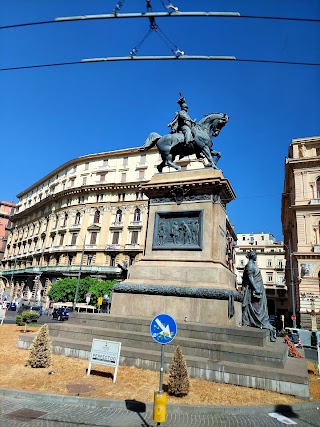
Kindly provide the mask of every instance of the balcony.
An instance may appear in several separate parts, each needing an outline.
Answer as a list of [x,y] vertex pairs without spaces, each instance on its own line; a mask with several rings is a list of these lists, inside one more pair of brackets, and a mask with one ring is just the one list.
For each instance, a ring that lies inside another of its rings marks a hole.
[[144,170],[148,168],[148,164],[145,162],[139,162],[141,163],[137,163],[136,166],[136,170]]
[[118,244],[108,244],[107,246],[106,244],[105,250],[118,250],[120,249],[120,245]]
[[140,245],[138,244],[126,244],[125,246],[125,250],[138,250],[140,249]]
[[275,268],[276,271],[284,271],[284,266],[282,265],[276,265]]
[[[4,277],[14,274],[15,276],[19,274],[34,274],[36,275],[45,273],[49,273],[56,274],[54,273],[67,274],[73,273],[78,275],[80,265],[66,265],[62,266],[53,266],[31,267],[25,267],[20,269],[12,270],[5,270],[1,272]],[[116,275],[120,272],[120,269],[116,267],[106,266],[82,265],[81,271],[84,273],[95,274],[105,274],[109,273]]]
[[311,199],[309,203],[311,205],[313,205],[320,204],[320,199]]
[[129,228],[142,228],[142,221],[131,221],[128,227]]
[[110,229],[122,229],[123,227],[123,222],[122,222],[114,221],[116,222],[112,222],[110,226]]

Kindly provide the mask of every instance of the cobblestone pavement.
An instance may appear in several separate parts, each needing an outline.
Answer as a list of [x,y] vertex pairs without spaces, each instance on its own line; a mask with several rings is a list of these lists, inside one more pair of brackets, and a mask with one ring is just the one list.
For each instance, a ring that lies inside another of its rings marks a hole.
[[[152,404],[145,405],[138,402],[111,401],[100,399],[45,395],[38,393],[30,393],[1,389],[0,394],[0,427],[94,427],[98,426],[111,427],[154,427],[158,424],[152,420]],[[290,424],[299,427],[320,427],[320,403],[307,403],[290,407],[263,406],[246,408],[242,407],[178,407],[167,406],[167,419],[165,423],[161,423],[161,427],[271,427],[275,426],[279,427]],[[284,414],[287,418],[282,421],[269,415],[276,412]]]

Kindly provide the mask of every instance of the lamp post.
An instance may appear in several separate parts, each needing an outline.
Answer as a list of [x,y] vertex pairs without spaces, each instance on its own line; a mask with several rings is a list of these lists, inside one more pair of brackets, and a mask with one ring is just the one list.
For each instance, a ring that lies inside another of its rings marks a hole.
[[296,314],[295,297],[294,280],[293,269],[292,260],[292,256],[291,241],[289,238],[289,244],[288,246],[284,244],[283,244],[288,250],[289,255],[290,275],[291,294],[292,300],[292,316],[291,318],[293,322],[293,328],[295,328],[297,327],[296,318]]
[[76,308],[76,304],[78,296],[80,282],[82,266],[83,262],[85,247],[86,234],[84,238],[84,239],[79,235],[83,242],[83,246],[82,250],[81,257],[80,265],[78,275],[76,287],[76,290],[73,305],[73,310],[74,312]]

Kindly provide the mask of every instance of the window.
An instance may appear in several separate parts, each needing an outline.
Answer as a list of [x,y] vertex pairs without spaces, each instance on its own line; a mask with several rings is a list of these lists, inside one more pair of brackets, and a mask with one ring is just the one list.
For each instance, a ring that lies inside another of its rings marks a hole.
[[269,259],[267,261],[267,267],[272,267],[272,261],[273,260]]
[[122,214],[123,216],[122,211],[121,209],[118,209],[116,213],[116,222],[121,223],[122,221]]
[[278,262],[278,268],[281,268],[282,270],[283,266],[283,262],[284,261],[280,260]]
[[318,146],[316,149],[316,155],[319,156],[320,156],[320,149]]
[[108,159],[104,159],[103,162],[103,167],[107,167],[108,165]]
[[67,203],[66,203],[68,207],[71,203],[71,199],[69,197],[67,200]]
[[84,202],[84,196],[79,196],[78,199],[78,204],[83,204]]
[[101,194],[97,194],[96,197],[96,202],[102,201],[101,202],[103,201],[103,196],[105,195]]
[[90,243],[91,245],[95,245],[97,240],[97,232],[91,232]]
[[316,188],[317,194],[317,198],[320,199],[320,178],[318,178],[316,182]]
[[267,277],[268,283],[273,282],[273,274],[271,273],[267,273]]
[[58,224],[58,215],[56,215],[55,218],[55,222],[53,227],[54,229],[57,228]]
[[70,267],[73,263],[74,255],[69,254],[67,255],[68,257],[68,264]]
[[87,183],[87,176],[83,176],[85,177],[82,177],[82,185],[86,185]]
[[284,276],[278,276],[278,283],[279,285],[283,285],[284,283]]
[[140,164],[145,164],[146,162],[146,154],[141,154],[140,159]]
[[143,196],[141,192],[136,192],[136,200],[142,200],[143,198]]
[[88,266],[92,265],[93,255],[89,254],[87,257],[87,264]]
[[112,244],[118,244],[119,242],[120,232],[118,231],[114,231],[116,232],[113,232]]
[[131,238],[131,244],[137,244],[138,242],[138,231],[132,231]]
[[85,165],[84,169],[87,170],[89,169],[89,162],[86,162]]
[[71,178],[73,179],[70,179],[70,188],[73,188],[75,183],[75,178]]
[[115,266],[115,256],[111,256],[110,259],[110,266]]
[[128,164],[128,157],[124,157],[123,160],[123,166],[127,166]]
[[105,173],[101,173],[103,174],[100,174],[100,182],[105,182],[106,178],[106,174]]
[[63,246],[64,240],[64,234],[60,234],[60,240],[59,245],[62,246]]
[[71,245],[76,245],[78,234],[79,233],[72,233],[71,241]]
[[79,225],[80,224],[81,216],[80,212],[77,212],[76,216],[75,217],[75,225]]
[[121,182],[126,182],[126,173],[121,173]]
[[145,171],[144,170],[140,170],[139,173],[139,180],[143,180],[145,177]]
[[94,221],[92,221],[96,224],[100,223],[100,215],[101,215],[99,210],[97,210],[94,215]]
[[134,264],[135,260],[135,256],[130,256],[129,260],[129,264],[130,266]]
[[141,210],[138,208],[136,208],[134,212],[134,221],[139,222],[141,219]]
[[242,240],[245,241],[246,239],[246,237],[244,236],[242,236]]
[[64,227],[67,226],[68,216],[68,214],[66,213],[63,220],[63,224],[62,224]]
[[264,241],[264,236],[261,236],[261,240]]

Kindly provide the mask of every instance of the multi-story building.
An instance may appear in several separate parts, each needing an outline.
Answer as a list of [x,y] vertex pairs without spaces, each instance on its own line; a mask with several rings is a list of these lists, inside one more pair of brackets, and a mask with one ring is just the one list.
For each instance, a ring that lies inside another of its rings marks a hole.
[[[140,155],[137,149],[127,149],[117,151],[87,155],[67,162],[19,194],[15,213],[11,219],[14,226],[9,238],[3,260],[3,274],[12,285],[13,297],[17,296],[39,298],[45,296],[52,283],[66,276],[78,275],[81,265],[81,274],[107,279],[118,278],[121,270],[118,266],[131,265],[141,258],[144,249],[148,209],[148,198],[141,192],[140,185],[151,178],[161,160],[156,148]],[[227,220],[226,253],[226,264],[233,269],[233,243],[235,235],[229,220]],[[183,169],[203,168],[203,164],[197,159],[187,159],[179,163]]]
[[14,202],[1,201],[0,204],[0,262],[1,264],[3,258],[9,232],[11,229],[11,225],[10,216],[12,216],[14,211],[15,206]]
[[257,264],[260,269],[266,293],[268,306],[269,315],[276,317],[278,327],[282,326],[280,319],[283,314],[288,322],[287,316],[288,312],[287,305],[287,285],[285,279],[286,264],[284,247],[282,241],[276,241],[272,234],[264,233],[245,233],[243,234],[237,234],[236,257],[236,268],[238,288],[240,291],[242,284],[242,279],[244,268],[248,261],[246,254],[252,249],[256,251],[257,255]]
[[[287,250],[287,259],[292,258],[292,282],[293,296],[289,286],[289,307],[295,307],[297,314],[297,325],[309,329],[320,329],[320,207],[320,136],[305,138],[293,139],[289,147],[288,156],[285,163],[285,171],[284,192],[282,198],[282,221],[284,240]],[[286,276],[287,284],[290,280],[290,276]]]
[[[0,204],[0,266],[2,265],[2,261],[7,243],[8,236],[11,229],[12,224],[10,220],[10,216],[12,215],[14,211],[15,203],[13,202],[1,201]],[[4,296],[6,288],[8,288],[8,279],[2,277],[0,270],[0,300]]]

